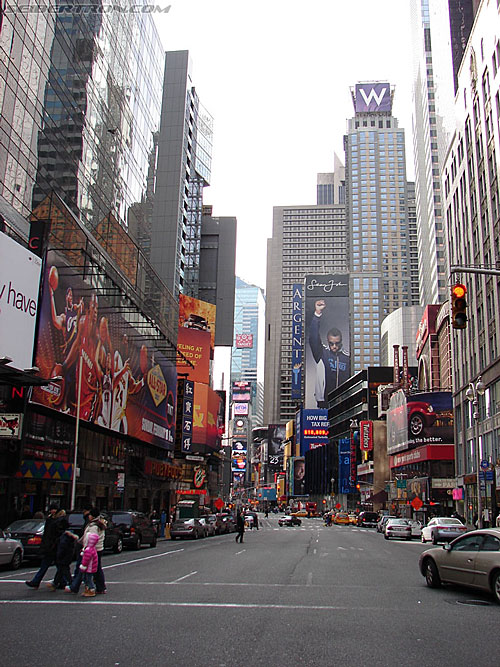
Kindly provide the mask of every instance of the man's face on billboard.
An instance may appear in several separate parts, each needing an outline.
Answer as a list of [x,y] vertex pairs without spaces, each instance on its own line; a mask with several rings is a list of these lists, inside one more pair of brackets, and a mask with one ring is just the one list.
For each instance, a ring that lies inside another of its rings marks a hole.
[[331,351],[335,353],[340,351],[342,347],[342,338],[343,337],[339,336],[328,335],[327,339],[328,341],[328,346],[330,350]]

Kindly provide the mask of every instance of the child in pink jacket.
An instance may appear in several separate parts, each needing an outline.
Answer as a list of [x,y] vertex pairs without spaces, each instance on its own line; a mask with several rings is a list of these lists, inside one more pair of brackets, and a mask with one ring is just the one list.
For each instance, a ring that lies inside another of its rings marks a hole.
[[79,569],[84,573],[85,590],[83,596],[88,597],[92,597],[96,595],[94,580],[93,575],[98,570],[98,558],[96,546],[100,536],[96,533],[90,533],[88,537],[87,544],[82,553],[82,561]]

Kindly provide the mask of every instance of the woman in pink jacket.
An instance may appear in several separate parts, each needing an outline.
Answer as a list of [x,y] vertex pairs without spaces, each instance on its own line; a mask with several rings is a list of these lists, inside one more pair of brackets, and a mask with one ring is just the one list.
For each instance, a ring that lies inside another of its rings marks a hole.
[[82,561],[79,569],[83,572],[85,585],[83,596],[88,597],[92,597],[96,595],[94,580],[93,575],[97,572],[98,566],[98,556],[96,546],[100,536],[96,533],[90,533],[87,540],[87,544],[82,553]]

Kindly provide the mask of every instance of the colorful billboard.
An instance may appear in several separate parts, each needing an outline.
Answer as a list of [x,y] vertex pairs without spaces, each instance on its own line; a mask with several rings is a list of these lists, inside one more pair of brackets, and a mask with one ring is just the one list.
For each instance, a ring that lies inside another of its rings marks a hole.
[[286,425],[281,425],[273,424],[268,426],[268,436],[267,440],[268,444],[267,450],[268,456],[267,462],[269,467],[275,467],[282,471],[284,456],[284,442],[286,438]]
[[248,414],[248,404],[247,402],[244,402],[240,403],[233,403],[233,417],[240,416],[247,416]]
[[387,452],[390,454],[424,445],[439,444],[452,444],[454,440],[454,422],[451,392],[419,392],[408,396],[400,389],[392,395],[387,413]]
[[392,101],[389,83],[382,83],[357,83],[355,89],[355,113],[386,112],[390,113],[392,108]]
[[236,348],[239,349],[253,349],[253,334],[236,334],[235,336]]
[[39,325],[39,332],[35,363],[40,369],[40,375],[47,377],[62,376],[62,381],[33,389],[31,401],[76,417],[78,409],[81,420],[169,449],[173,449],[175,432],[176,368],[157,350],[145,345],[139,346],[131,341],[141,340],[139,334],[107,302],[97,291],[91,291],[86,283],[61,261],[55,251],[49,251],[47,258]]
[[179,328],[185,328],[203,332],[210,332],[210,346],[213,358],[213,352],[215,340],[216,306],[207,302],[183,294],[179,294]]
[[306,495],[305,490],[305,457],[291,457],[289,460],[289,482],[288,487],[289,491],[288,496],[302,496]]
[[292,361],[291,398],[295,400],[301,400],[302,396],[302,378],[303,356],[303,284],[294,284],[292,291]]
[[306,325],[305,364],[306,383],[305,388],[305,408],[328,408],[328,394],[346,381],[351,376],[351,368],[349,348],[350,335],[349,316],[349,276],[345,274],[330,274],[326,275],[307,275],[305,282],[305,321]]
[[218,429],[219,425],[219,417],[222,409],[220,396],[206,384],[200,383],[195,383],[194,394],[193,429],[193,435],[192,440],[193,444],[204,444],[213,449],[220,447],[220,442]]
[[177,361],[177,368],[179,373],[187,373],[187,377],[194,382],[200,382],[209,385],[210,347],[210,333],[193,329],[179,327],[177,346],[179,350],[192,365],[188,364],[181,359]]
[[328,444],[328,431],[329,427],[328,416],[328,410],[318,408],[316,409],[304,409],[296,413],[296,428],[297,440],[300,444],[300,455],[304,456],[306,451],[322,445]]
[[352,483],[351,472],[351,437],[339,439],[338,450],[338,473],[339,477],[338,482],[338,494],[347,494],[355,492],[354,484]]
[[38,308],[39,288],[42,262],[40,258],[16,242],[4,233],[0,232],[0,328],[1,356],[10,357],[12,368],[24,370],[33,366],[33,350],[36,320]]

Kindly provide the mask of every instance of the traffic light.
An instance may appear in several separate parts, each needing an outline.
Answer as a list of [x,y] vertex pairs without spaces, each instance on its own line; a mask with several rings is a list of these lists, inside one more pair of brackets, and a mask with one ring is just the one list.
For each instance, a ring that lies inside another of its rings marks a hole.
[[356,488],[359,492],[361,488],[361,485],[358,483],[356,484]]
[[452,286],[451,295],[451,319],[452,327],[456,329],[462,329],[466,328],[468,319],[466,312],[467,311],[466,288],[463,284],[458,283]]

